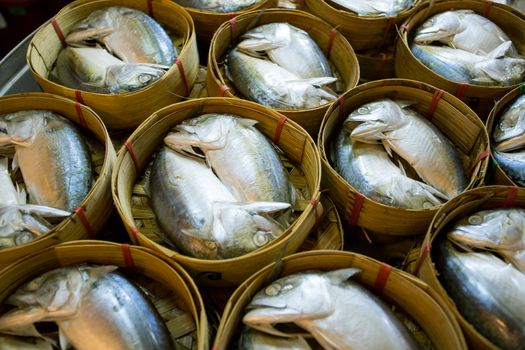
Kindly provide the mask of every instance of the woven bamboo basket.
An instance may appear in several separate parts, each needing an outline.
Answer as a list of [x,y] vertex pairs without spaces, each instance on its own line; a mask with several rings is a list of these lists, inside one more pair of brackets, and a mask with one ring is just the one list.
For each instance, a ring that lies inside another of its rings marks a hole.
[[[486,122],[486,126],[491,144],[492,149],[492,133],[496,124],[504,111],[516,98],[525,93],[525,84],[522,85],[512,90],[499,100],[496,103],[494,107],[491,111]],[[492,178],[490,179],[490,183],[498,185],[517,186],[512,180],[497,163],[491,155],[492,161],[491,168],[492,174]]]
[[[301,11],[280,9],[269,9],[243,14],[222,25],[215,34],[211,42],[208,60],[207,88],[210,96],[240,97],[234,86],[226,77],[224,73],[224,60],[231,48],[237,44],[238,39],[242,34],[255,27],[265,24],[279,22],[286,22],[306,31],[319,46],[337,71],[342,82],[339,86],[341,91],[347,91],[356,86],[359,80],[359,67],[356,55],[348,42],[337,30],[313,15]],[[330,104],[326,104],[315,108],[293,110],[275,109],[280,113],[298,123],[314,137],[317,133],[324,113]]]
[[0,271],[0,276],[2,283],[0,291],[0,301],[4,306],[4,300],[14,292],[19,286],[43,273],[59,267],[86,263],[118,266],[120,271],[132,280],[146,289],[153,303],[164,320],[175,344],[184,349],[208,349],[208,324],[203,302],[199,292],[191,278],[181,266],[172,261],[163,260],[161,256],[147,248],[107,242],[103,241],[87,241],[70,242],[47,248],[35,253],[24,259],[12,264]]
[[367,82],[373,80],[386,79],[395,77],[394,62],[394,53],[393,51],[394,47],[388,48],[356,51],[356,56],[358,60],[360,68],[360,74],[361,82]]
[[92,154],[92,162],[95,181],[91,189],[74,213],[57,224],[50,232],[25,244],[11,248],[1,250],[0,259],[0,268],[5,266],[32,253],[53,245],[63,242],[81,239],[93,238],[103,228],[114,209],[110,189],[111,174],[116,156],[107,131],[99,117],[89,108],[62,97],[44,93],[25,93],[5,96],[0,98],[0,115],[23,110],[38,109],[51,110],[63,116],[78,125],[83,134],[93,140],[94,150]]
[[[295,123],[271,110],[252,102],[225,98],[207,98],[192,100],[169,106],[158,111],[149,118],[130,136],[125,147],[119,153],[112,179],[114,201],[126,228],[133,242],[137,244],[147,246],[162,253],[185,267],[199,285],[214,286],[231,286],[240,284],[244,279],[282,254],[286,255],[298,250],[323,212],[322,206],[319,202],[320,196],[319,188],[321,172],[319,154],[311,137]],[[287,160],[284,165],[289,171],[291,180],[299,190],[300,198],[293,209],[301,213],[291,226],[276,239],[263,247],[240,257],[222,260],[206,260],[186,256],[160,244],[160,232],[151,211],[136,210],[145,206],[146,197],[139,198],[134,194],[140,194],[140,177],[152,155],[161,144],[163,138],[171,128],[186,119],[206,113],[229,113],[257,120],[258,129],[272,140],[282,149]]]
[[462,328],[469,345],[474,349],[498,349],[483,336],[469,323],[462,316],[438,279],[438,273],[432,261],[432,246],[434,242],[442,233],[447,224],[452,222],[475,211],[512,206],[525,208],[525,189],[516,187],[502,186],[487,186],[471,190],[464,193],[445,204],[438,212],[434,218],[430,226],[421,248],[418,260],[412,272],[417,275],[424,281],[430,285],[447,303],[449,307],[454,313]]
[[233,348],[234,339],[238,336],[245,307],[256,293],[277,278],[307,270],[331,270],[351,267],[358,268],[363,271],[355,276],[355,280],[372,291],[384,301],[400,308],[420,327],[419,334],[413,334],[417,339],[421,337],[421,333],[426,334],[436,349],[467,349],[461,330],[453,315],[440,298],[429,286],[410,275],[378,261],[360,254],[345,252],[321,251],[314,251],[295,254],[287,257],[280,263],[274,263],[260,270],[239,286],[230,299],[223,314],[214,344],[213,349],[219,350]]
[[478,186],[483,182],[488,165],[489,145],[487,132],[483,124],[472,110],[452,95],[421,82],[399,79],[387,79],[375,81],[360,85],[344,95],[344,100],[340,98],[338,103],[333,103],[325,115],[318,139],[323,169],[322,188],[328,188],[340,213],[346,221],[352,225],[357,225],[379,234],[404,236],[421,234],[425,232],[438,207],[426,209],[407,209],[388,206],[367,198],[360,194],[337,173],[329,161],[330,145],[335,133],[352,110],[363,104],[382,98],[402,99],[419,102],[412,108],[424,116],[434,109],[433,116],[428,119],[450,139],[465,162],[464,167],[466,175],[470,174],[467,189]]
[[359,16],[351,11],[342,9],[336,5],[332,5],[329,1],[323,0],[301,0],[304,4],[305,10],[317,16],[333,26],[337,26],[341,32],[349,41],[355,50],[371,49],[375,49],[387,46],[394,43],[395,35],[395,27],[405,21],[410,15],[414,13],[419,6],[423,1],[419,0],[415,0],[412,7],[399,13],[395,17],[375,16]]
[[400,27],[396,46],[395,65],[396,77],[419,80],[445,90],[467,103],[478,115],[484,121],[493,107],[495,102],[517,86],[484,86],[455,82],[445,78],[431,70],[419,61],[412,53],[409,47],[414,31],[428,18],[434,15],[448,10],[469,9],[487,18],[496,24],[509,36],[520,53],[525,56],[525,19],[524,15],[508,6],[496,3],[472,0],[463,0],[459,1],[449,1],[435,2],[432,6],[432,2],[426,2]]
[[[91,107],[96,111],[109,129],[124,129],[138,126],[144,119],[156,110],[169,104],[179,101],[189,94],[197,75],[199,64],[198,54],[193,22],[189,14],[184,9],[173,2],[168,0],[143,1],[137,0],[97,0],[91,1],[79,0],[63,8],[54,18],[39,28],[29,45],[26,59],[31,72],[44,91],[66,97]],[[177,37],[174,41],[175,46],[179,48],[176,62],[160,79],[140,90],[119,94],[103,94],[77,90],[62,86],[47,79],[59,52],[63,47],[60,36],[68,33],[74,25],[95,10],[110,6],[126,6],[148,13],[166,29]]]

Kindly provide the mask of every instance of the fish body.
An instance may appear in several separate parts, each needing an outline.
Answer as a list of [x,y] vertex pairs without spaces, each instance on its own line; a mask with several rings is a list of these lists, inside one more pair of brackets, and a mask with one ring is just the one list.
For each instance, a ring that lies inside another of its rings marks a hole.
[[204,162],[178,153],[165,147],[159,151],[155,159],[150,179],[150,190],[151,203],[159,223],[170,239],[185,254],[204,259],[224,259],[245,254],[271,241],[283,231],[282,227],[264,214],[286,209],[290,206],[280,203],[252,203],[244,205],[238,202]]
[[[457,10],[453,11],[448,11],[437,14],[431,17],[427,20],[416,30],[414,42],[418,44],[429,44],[436,41],[447,45],[453,48],[460,49],[476,54],[487,54],[511,39],[496,24],[471,10]],[[517,50],[512,43],[510,50],[513,54],[517,54]]]
[[227,13],[239,11],[256,4],[262,0],[196,0],[173,0],[181,6],[188,7],[213,12],[223,13]]
[[39,334],[34,327],[35,322],[53,321],[58,325],[63,349],[68,342],[79,350],[106,350],[111,343],[111,349],[172,349],[173,345],[169,332],[155,308],[139,288],[121,275],[112,271],[117,268],[113,266],[73,266],[52,270],[18,288],[16,292],[9,297],[7,302],[18,307],[0,317],[0,330],[13,334],[34,336]]
[[144,64],[126,63],[108,53],[105,49],[97,48],[75,48],[69,47],[62,50],[58,56],[53,78],[60,84],[75,89],[98,93],[120,93],[138,90],[143,88],[159,79],[166,71],[160,66]]
[[517,98],[516,98],[504,112],[495,127],[493,133],[493,140],[497,143],[495,148],[497,151],[504,152],[518,149],[525,146],[525,95],[521,95]]
[[[394,151],[411,165],[423,181],[430,185],[449,199],[464,191],[467,186],[466,176],[459,156],[449,140],[430,122],[411,109],[406,108],[410,103],[403,101],[395,101],[388,99],[383,99],[368,103],[354,110],[345,121],[345,127],[351,131],[352,140],[370,143],[382,142],[386,149]],[[363,122],[352,130],[351,128],[352,122]]]
[[411,7],[413,4],[413,0],[376,0],[372,1],[368,0],[330,0],[333,2],[347,9],[356,13],[360,16],[395,16],[399,13]]
[[525,343],[525,294],[523,290],[525,283],[525,275],[510,264],[505,263],[491,253],[462,253],[457,251],[450,242],[443,242],[439,247],[435,255],[435,261],[441,282],[463,317],[491,342],[503,349],[520,349]]
[[334,145],[334,155],[333,160],[336,171],[359,192],[372,199],[387,205],[404,208],[429,208],[443,203],[437,198],[444,196],[427,184],[409,178],[391,161],[383,147],[377,144],[370,144],[358,142],[352,142],[346,130],[342,129],[336,138]]
[[[421,61],[427,67],[445,78],[456,82],[490,86],[506,86],[516,84],[522,82],[525,78],[525,59],[521,58],[508,57],[497,54],[488,55],[478,55],[463,50],[450,48],[443,46],[436,46],[412,44],[410,48],[415,57]],[[501,50],[495,49],[504,53],[510,42],[505,42]]]
[[326,272],[310,271],[290,275],[279,279],[257,293],[247,307],[248,311],[242,321],[250,327],[271,334],[282,335],[281,331],[277,330],[273,325],[285,323],[294,323],[310,333],[324,349],[415,349],[418,348],[407,330],[382,301],[378,299],[358,284],[347,279],[360,270],[350,268]]
[[249,54],[251,53],[256,54],[262,52],[267,54],[271,61],[299,77],[303,79],[321,77],[333,77],[328,61],[319,47],[306,32],[287,23],[270,23],[258,27],[249,31],[242,35],[241,39],[245,39],[237,45],[239,50]]
[[88,40],[96,40],[101,43],[113,54],[125,63],[146,63],[170,66],[175,61],[176,53],[172,41],[162,27],[152,18],[143,12],[132,8],[114,6],[94,11],[87,17],[73,27],[65,40],[69,45],[86,46]]
[[516,183],[521,186],[525,186],[525,151],[509,152],[503,152],[493,151],[492,154],[496,162],[511,179]]
[[269,107],[285,109],[314,108],[327,103],[337,98],[333,93],[320,87],[334,82],[338,79],[331,77],[323,77],[306,79],[302,79],[276,64],[269,61],[258,58],[252,57],[241,52],[237,49],[232,49],[228,57],[227,69],[230,79],[238,90],[247,98],[254,101]]
[[241,334],[241,337],[238,349],[241,350],[311,350],[311,348],[303,337],[296,337],[288,338],[272,336],[252,329],[245,328]]

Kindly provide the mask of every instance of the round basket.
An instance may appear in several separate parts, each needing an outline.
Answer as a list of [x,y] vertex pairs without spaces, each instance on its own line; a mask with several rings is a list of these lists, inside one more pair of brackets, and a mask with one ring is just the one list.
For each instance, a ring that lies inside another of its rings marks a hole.
[[358,192],[336,172],[329,161],[330,143],[350,112],[363,104],[383,98],[400,99],[418,102],[413,108],[420,114],[425,116],[452,141],[459,153],[469,160],[464,166],[465,172],[469,176],[467,189],[478,186],[483,182],[488,165],[489,145],[487,132],[483,124],[472,110],[452,95],[420,82],[398,79],[388,79],[375,81],[360,85],[347,93],[329,108],[323,120],[318,139],[323,169],[323,187],[327,187],[340,213],[347,222],[373,231],[378,234],[393,235],[415,235],[424,233],[438,208],[420,209],[405,209],[385,205],[368,198]]
[[467,322],[457,309],[454,303],[445,290],[438,278],[438,273],[432,261],[431,253],[434,240],[439,236],[448,223],[452,222],[457,219],[474,211],[513,206],[516,207],[525,207],[525,189],[515,187],[501,186],[486,186],[468,191],[458,196],[447,203],[439,210],[432,222],[420,250],[419,257],[415,266],[413,273],[418,275],[424,281],[430,285],[443,299],[447,301],[448,307],[452,310],[459,322],[464,332],[466,338],[472,349],[499,349],[478,332],[471,324]]
[[419,6],[423,1],[419,0],[415,0],[412,7],[399,13],[395,17],[377,16],[360,16],[348,10],[346,11],[331,5],[328,1],[322,0],[303,0],[307,11],[319,17],[333,26],[337,26],[343,35],[348,39],[355,50],[372,49],[381,48],[393,44],[395,37],[395,27],[407,19]]
[[[51,20],[39,28],[32,39],[29,45],[26,58],[30,71],[44,91],[69,98],[91,107],[96,111],[109,129],[124,129],[138,126],[143,120],[156,110],[172,103],[179,101],[189,94],[196,78],[199,66],[198,54],[193,22],[189,14],[181,7],[169,0],[144,1],[136,0],[102,0],[94,1],[78,0],[65,7]],[[94,11],[108,6],[124,6],[134,8],[149,14],[162,25],[182,39],[182,48],[178,53],[176,62],[160,79],[140,90],[119,94],[105,94],[82,91],[69,88],[50,81],[48,77],[59,52],[63,47],[63,36],[67,34],[74,25]]]
[[280,277],[308,270],[331,270],[351,267],[358,268],[363,271],[355,276],[355,280],[369,289],[388,303],[396,305],[417,323],[433,344],[436,349],[467,349],[461,330],[453,315],[430,287],[412,276],[383,263],[360,254],[346,252],[316,251],[294,254],[286,258],[280,263],[274,263],[265,267],[252,276],[239,286],[230,299],[223,314],[219,328],[215,339],[213,348],[219,350],[233,348],[233,342],[241,328],[241,320],[243,316],[245,307],[254,295],[266,285]]
[[[491,111],[486,122],[486,128],[488,132],[492,149],[492,133],[495,125],[505,110],[516,98],[525,93],[525,83],[507,93],[504,97],[497,101],[494,107]],[[498,185],[513,186],[518,186],[512,180],[497,163],[491,154],[492,161],[491,163],[492,171],[490,183]]]
[[478,115],[482,120],[486,119],[495,102],[517,86],[484,86],[455,82],[445,78],[428,68],[415,57],[409,48],[409,44],[412,40],[413,31],[419,27],[426,19],[438,13],[450,10],[469,9],[487,18],[499,26],[511,39],[520,53],[525,54],[525,16],[508,6],[495,3],[488,1],[463,0],[459,1],[452,1],[432,2],[426,2],[400,27],[398,40],[396,45],[395,66],[396,77],[419,80],[445,90],[467,103]]
[[89,108],[64,98],[44,93],[26,93],[5,96],[0,98],[0,115],[23,110],[40,109],[50,110],[59,114],[77,124],[84,135],[88,135],[100,145],[99,150],[92,154],[92,165],[96,174],[94,183],[90,191],[81,203],[70,216],[64,219],[49,232],[25,244],[11,248],[1,249],[0,260],[0,268],[5,266],[32,253],[58,243],[80,239],[94,238],[97,233],[102,229],[108,220],[114,208],[110,190],[111,173],[116,156],[114,149],[105,126],[97,115]]
[[356,56],[358,60],[360,68],[360,77],[362,82],[367,82],[373,80],[386,79],[395,77],[394,62],[394,56],[393,47],[391,48],[384,48],[380,50],[374,49],[357,51]]
[[[218,98],[205,98],[192,100],[169,106],[158,111],[145,121],[128,139],[123,150],[119,153],[112,179],[114,201],[126,228],[133,242],[137,244],[147,246],[162,253],[185,267],[199,285],[216,286],[230,286],[240,284],[244,279],[282,254],[287,255],[298,250],[322,213],[322,206],[319,202],[320,194],[319,189],[321,172],[319,155],[313,140],[305,131],[292,121],[256,103],[236,99]],[[281,148],[289,164],[284,166],[289,169],[291,182],[299,186],[304,199],[297,201],[294,209],[302,212],[292,225],[275,240],[261,248],[239,257],[222,260],[208,260],[189,257],[159,244],[159,229],[151,210],[147,211],[134,210],[134,203],[141,207],[145,207],[147,199],[143,196],[140,204],[141,199],[134,196],[140,192],[136,185],[152,155],[161,144],[164,136],[176,125],[184,120],[206,113],[227,113],[257,120],[257,128]]]
[[[313,15],[298,10],[270,9],[243,14],[225,23],[218,29],[213,38],[210,47],[208,62],[207,89],[210,96],[238,97],[234,86],[225,76],[223,69],[225,57],[232,47],[236,45],[239,37],[244,33],[253,28],[264,24],[280,22],[286,22],[306,31],[322,50],[325,55],[335,67],[344,83],[343,91],[347,91],[356,86],[359,80],[359,65],[353,49],[348,42],[337,30]],[[323,115],[330,104],[326,104],[315,108],[293,110],[275,109],[280,113],[295,121],[313,136],[317,134]]]
[[166,261],[149,249],[142,247],[132,246],[100,241],[77,241],[62,244],[42,250],[22,260],[12,264],[0,271],[2,285],[0,291],[0,300],[2,304],[19,286],[43,273],[53,269],[71,265],[87,263],[118,266],[125,275],[149,291],[148,295],[164,320],[175,344],[180,343],[197,345],[189,348],[203,350],[208,349],[208,324],[203,302],[196,286],[190,277],[181,266],[172,261]]

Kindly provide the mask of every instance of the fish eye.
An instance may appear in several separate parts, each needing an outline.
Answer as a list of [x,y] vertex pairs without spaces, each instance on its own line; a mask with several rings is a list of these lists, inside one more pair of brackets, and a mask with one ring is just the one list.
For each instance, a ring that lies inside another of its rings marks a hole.
[[270,240],[268,236],[265,232],[258,231],[254,236],[253,239],[254,244],[258,247],[260,247],[268,243]]
[[265,294],[269,296],[274,296],[278,295],[282,288],[280,284],[276,283],[269,285],[265,290]]
[[366,114],[370,112],[370,108],[367,106],[363,106],[359,108],[358,109],[358,113],[361,114]]
[[468,222],[473,225],[478,225],[482,223],[483,223],[483,218],[479,215],[476,214],[469,217]]
[[138,81],[141,83],[148,83],[152,79],[151,75],[147,74],[140,74],[138,77]]
[[289,284],[286,285],[282,287],[282,292],[285,292],[290,290],[294,288],[293,285]]

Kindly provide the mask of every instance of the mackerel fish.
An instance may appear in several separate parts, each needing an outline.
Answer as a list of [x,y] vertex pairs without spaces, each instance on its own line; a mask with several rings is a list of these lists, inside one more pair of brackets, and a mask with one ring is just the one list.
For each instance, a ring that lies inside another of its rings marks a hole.
[[256,4],[263,0],[173,0],[177,3],[182,6],[213,12],[224,13],[229,13],[239,11]]
[[330,1],[358,14],[360,16],[382,16],[395,17],[397,14],[410,8],[413,4],[413,0],[376,0],[372,1],[368,0],[330,0]]
[[493,139],[496,143],[495,150],[501,152],[508,152],[525,146],[525,95],[521,95],[512,102],[508,108],[504,112],[500,118],[493,131]]

